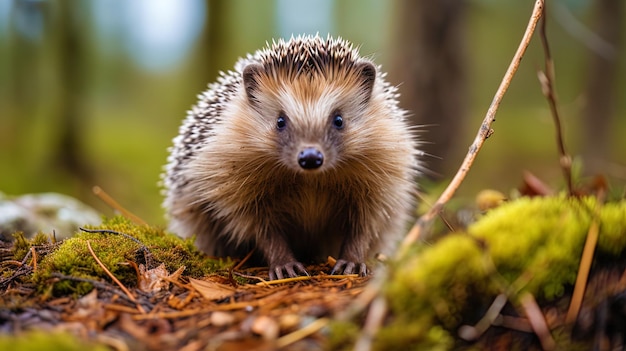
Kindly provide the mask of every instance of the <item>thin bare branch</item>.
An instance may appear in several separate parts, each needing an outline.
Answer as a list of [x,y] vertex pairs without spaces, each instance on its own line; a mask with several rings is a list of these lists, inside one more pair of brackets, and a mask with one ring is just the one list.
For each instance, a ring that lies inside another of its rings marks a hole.
[[547,351],[556,349],[557,345],[549,330],[545,317],[538,305],[533,295],[529,293],[524,293],[520,298],[520,302],[533,330],[539,339],[543,349]]
[[[542,89],[544,95],[548,101],[555,126],[555,130],[558,149],[560,157],[560,163],[570,196],[574,196],[574,191],[572,182],[571,165],[572,161],[570,155],[567,154],[563,138],[562,127],[558,111],[556,94],[554,88],[555,75],[554,68],[554,63],[552,59],[546,32],[547,20],[545,14],[541,20],[540,35],[545,57],[545,72],[539,71],[538,76]],[[544,15],[546,10],[544,8]]]
[[577,276],[572,296],[565,320],[570,325],[574,323],[578,317],[579,312],[581,308],[583,299],[587,285],[588,278],[597,244],[599,233],[599,212],[605,197],[604,191],[600,190],[596,197],[597,201],[594,207],[592,219],[587,235],[580,262]]
[[97,263],[104,271],[120,288],[128,297],[132,301],[136,304],[138,310],[142,313],[147,313],[143,308],[137,301],[133,294],[116,278],[100,260],[96,255],[91,246],[89,241],[87,241],[87,246],[89,251],[94,259]]
[[498,317],[508,300],[507,294],[501,293],[496,297],[487,311],[475,326],[463,325],[458,329],[458,334],[462,339],[470,341],[476,340],[485,333]]
[[124,208],[101,188],[98,186],[94,186],[92,189],[93,193],[109,206],[113,209],[118,211],[125,217],[131,219],[134,223],[147,226],[149,224],[142,219],[136,215]]
[[306,326],[295,331],[289,334],[283,336],[277,339],[275,345],[277,349],[281,349],[286,347],[316,332],[329,324],[330,320],[327,318],[321,318],[312,322]]
[[382,325],[387,312],[387,305],[385,297],[378,296],[372,303],[363,328],[355,345],[354,350],[357,351],[368,351],[372,349],[372,343],[376,334]]
[[399,250],[399,255],[403,256],[409,246],[418,239],[423,231],[441,211],[446,203],[450,200],[464,179],[467,174],[483,144],[486,140],[493,132],[491,125],[495,120],[495,116],[498,108],[518,68],[524,54],[529,44],[538,22],[542,16],[544,8],[544,0],[536,0],[529,22],[516,52],[506,72],[482,123],[474,140],[459,169],[448,186],[428,212],[419,218],[405,238]]

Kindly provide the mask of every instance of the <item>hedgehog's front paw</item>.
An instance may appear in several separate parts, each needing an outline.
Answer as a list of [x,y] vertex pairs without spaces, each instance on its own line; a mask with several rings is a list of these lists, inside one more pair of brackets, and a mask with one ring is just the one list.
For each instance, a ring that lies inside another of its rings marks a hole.
[[343,259],[339,259],[334,266],[330,274],[332,275],[339,274],[358,274],[361,276],[367,276],[367,267],[365,263],[360,263],[349,261]]
[[[283,271],[288,275],[286,276],[292,278],[303,275],[309,276],[309,275],[302,263],[296,261],[292,261],[284,264],[278,265],[274,265],[270,266],[269,274],[270,280],[282,279],[284,278]],[[295,272],[298,271],[298,273]]]

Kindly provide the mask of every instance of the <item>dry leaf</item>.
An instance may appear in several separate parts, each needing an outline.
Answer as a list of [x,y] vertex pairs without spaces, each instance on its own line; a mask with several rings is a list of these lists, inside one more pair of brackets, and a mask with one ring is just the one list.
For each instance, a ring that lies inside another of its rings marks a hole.
[[219,300],[234,295],[236,290],[229,286],[211,281],[201,280],[190,278],[189,280],[194,289],[200,293],[205,299],[210,300]]
[[169,282],[165,278],[169,277],[169,273],[166,269],[164,264],[162,264],[157,267],[153,269],[147,270],[143,264],[140,264],[138,272],[138,287],[141,291],[148,292],[156,292],[170,288],[169,287]]

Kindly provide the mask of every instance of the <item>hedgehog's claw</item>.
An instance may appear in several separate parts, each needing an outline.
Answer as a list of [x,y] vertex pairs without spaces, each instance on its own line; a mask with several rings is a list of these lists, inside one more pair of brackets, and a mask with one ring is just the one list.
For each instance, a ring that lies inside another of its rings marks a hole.
[[[302,263],[295,261],[291,261],[293,262],[288,262],[282,265],[275,265],[270,267],[269,276],[271,280],[284,279],[283,271],[287,273],[287,278],[292,278],[300,276],[310,276]],[[298,271],[298,273],[295,272]]]
[[[330,274],[332,275],[339,274],[358,274],[363,277],[367,275],[367,267],[365,263],[358,263],[342,259],[338,259]],[[358,268],[358,273],[357,270],[357,266]]]

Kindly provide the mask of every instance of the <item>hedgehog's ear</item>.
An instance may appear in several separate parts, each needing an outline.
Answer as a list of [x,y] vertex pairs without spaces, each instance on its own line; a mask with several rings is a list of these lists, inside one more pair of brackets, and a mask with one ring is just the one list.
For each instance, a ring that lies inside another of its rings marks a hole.
[[254,105],[258,103],[258,92],[260,75],[264,71],[264,67],[258,63],[251,63],[246,65],[242,73],[243,83],[246,94],[251,104]]
[[368,62],[361,62],[357,63],[356,67],[359,73],[361,80],[361,86],[363,94],[365,98],[364,104],[368,102],[372,95],[373,89],[377,74],[377,69],[372,63]]

